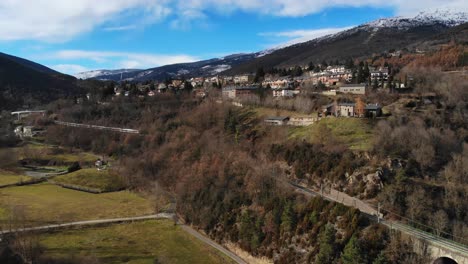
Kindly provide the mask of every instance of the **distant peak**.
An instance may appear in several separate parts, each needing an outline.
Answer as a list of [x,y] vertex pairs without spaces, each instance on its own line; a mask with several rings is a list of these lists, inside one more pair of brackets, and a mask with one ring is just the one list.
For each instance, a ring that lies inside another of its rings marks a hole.
[[437,23],[446,25],[450,27],[459,25],[468,22],[468,13],[464,12],[456,12],[449,10],[438,9],[430,12],[419,12],[416,16],[412,17],[398,16],[399,17],[384,18],[373,21],[362,25],[362,27],[381,28],[391,27],[402,28],[409,28],[417,26],[428,25]]

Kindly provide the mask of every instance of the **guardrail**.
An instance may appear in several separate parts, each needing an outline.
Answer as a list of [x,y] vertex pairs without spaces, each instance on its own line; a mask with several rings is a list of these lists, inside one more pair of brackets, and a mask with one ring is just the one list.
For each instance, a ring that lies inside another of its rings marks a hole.
[[140,132],[139,130],[124,128],[110,127],[94,125],[84,124],[75,123],[59,121],[54,121],[55,124],[72,127],[87,128],[92,129],[105,130],[122,133],[135,134],[140,134]]
[[449,240],[433,234],[413,227],[400,223],[395,222],[381,219],[381,223],[385,225],[391,229],[394,229],[408,234],[414,237],[418,237],[427,241],[428,242],[441,247],[457,252],[466,256],[468,256],[468,247],[465,245],[452,240]]
[[[447,239],[425,231],[418,229],[402,223],[390,221],[383,219],[383,215],[381,213],[379,218],[380,222],[389,228],[403,232],[411,236],[423,239],[436,246],[442,247],[463,255],[468,257],[468,247],[465,245],[452,240]],[[362,208],[357,207],[356,204],[345,203],[344,200],[338,199],[338,196],[334,196],[329,193],[322,193],[314,191],[309,188],[293,182],[288,182],[294,187],[295,187],[303,192],[305,192],[315,196],[320,196],[326,200],[344,204],[344,205],[357,208],[361,210],[361,212],[370,217],[376,217],[378,212],[379,211],[367,204],[367,206],[371,211],[363,210],[362,212]]]

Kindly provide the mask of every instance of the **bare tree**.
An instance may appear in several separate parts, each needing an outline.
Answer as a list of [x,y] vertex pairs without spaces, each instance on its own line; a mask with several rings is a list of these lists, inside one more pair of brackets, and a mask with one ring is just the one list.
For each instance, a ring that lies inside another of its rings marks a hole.
[[411,195],[407,196],[406,201],[407,208],[407,213],[409,216],[413,221],[416,219],[420,218],[424,212],[425,202],[425,193],[424,189],[420,188],[417,188]]
[[449,220],[447,215],[445,211],[443,210],[439,210],[432,216],[431,220],[432,224],[435,228],[436,233],[439,237],[441,235],[441,231],[442,233],[447,227],[449,223]]

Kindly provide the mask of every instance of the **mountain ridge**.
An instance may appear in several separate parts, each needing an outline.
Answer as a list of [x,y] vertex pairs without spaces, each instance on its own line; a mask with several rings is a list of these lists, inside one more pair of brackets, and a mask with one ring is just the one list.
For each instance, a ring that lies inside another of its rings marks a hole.
[[25,59],[2,53],[0,56],[0,103],[0,109],[13,109],[24,106],[28,108],[36,105],[50,102],[57,99],[77,95],[81,89],[78,85],[74,77],[57,72],[42,65]]
[[[445,10],[437,10],[431,13],[422,12],[413,17],[393,17],[374,20],[343,31],[288,46],[280,46],[253,53],[245,53],[228,55],[224,57],[205,60],[189,63],[181,63],[128,72],[124,72],[123,79],[129,81],[139,81],[156,80],[160,81],[170,78],[184,78],[200,76],[210,76],[220,74],[228,75],[253,72],[259,67],[269,68],[276,67],[286,67],[296,65],[306,65],[311,61],[318,63],[323,60],[356,58],[386,51],[390,49],[401,49],[426,40],[438,35],[449,29],[468,22],[468,14],[464,12],[453,12]],[[120,73],[114,74],[94,75],[90,78],[119,81],[122,77]],[[78,74],[83,77],[90,72]],[[112,70],[100,70],[110,72]]]

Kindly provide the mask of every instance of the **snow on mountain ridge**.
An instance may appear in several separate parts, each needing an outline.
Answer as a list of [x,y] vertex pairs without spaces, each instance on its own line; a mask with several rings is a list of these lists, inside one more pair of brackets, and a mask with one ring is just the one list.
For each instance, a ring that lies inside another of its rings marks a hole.
[[417,15],[413,17],[406,17],[402,16],[389,18],[384,18],[373,21],[362,25],[361,27],[367,28],[371,28],[375,29],[393,27],[401,29],[405,29],[417,26],[430,25],[436,23],[443,24],[450,27],[455,26],[468,22],[468,13],[464,12],[454,12],[447,10],[437,10],[433,12],[421,12]]
[[127,73],[139,70],[137,69],[121,69],[117,70],[96,70],[84,72],[79,73],[75,75],[76,78],[81,79],[88,79],[97,77],[101,76],[105,76],[123,73]]

